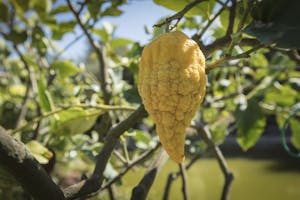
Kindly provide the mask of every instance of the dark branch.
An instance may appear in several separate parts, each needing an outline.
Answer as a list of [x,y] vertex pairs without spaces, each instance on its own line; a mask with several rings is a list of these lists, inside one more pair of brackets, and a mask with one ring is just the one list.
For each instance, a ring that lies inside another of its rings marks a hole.
[[[168,200],[169,196],[170,188],[171,190],[171,185],[175,179],[179,177],[181,175],[179,170],[178,172],[174,173],[170,173],[167,180],[164,192],[163,200]],[[186,164],[185,170],[188,170],[201,156],[201,154],[197,154],[199,155],[194,156],[187,165]]]
[[108,133],[105,143],[101,151],[97,156],[96,165],[92,177],[86,180],[80,182],[65,189],[64,192],[67,199],[75,199],[79,197],[83,197],[89,195],[98,191],[101,187],[104,178],[103,175],[104,170],[112,153],[114,148],[118,141],[120,136],[127,130],[133,126],[137,121],[147,116],[147,113],[142,104],[138,109],[133,112],[130,116],[111,129]]
[[166,18],[162,23],[156,24],[155,23],[154,27],[162,27],[164,25],[169,25],[173,20],[177,20],[175,25],[173,26],[176,27],[176,26],[186,13],[193,8],[193,7],[202,2],[206,1],[208,0],[196,0],[192,2],[184,7],[182,10],[175,14],[170,17]]
[[231,188],[231,184],[234,178],[233,173],[229,171],[229,169],[226,161],[221,151],[217,145],[216,146],[212,139],[209,130],[205,129],[201,126],[196,126],[198,127],[194,127],[198,130],[197,131],[201,137],[207,144],[208,146],[212,151],[217,160],[225,179],[225,183],[224,184],[222,193],[221,198],[221,200],[228,200],[229,198],[229,193]]
[[[231,41],[231,37],[229,36],[224,36],[224,37],[217,39],[212,43],[203,47],[206,57],[212,53],[213,51],[221,49],[229,45]],[[243,38],[238,45],[243,46],[255,46],[261,43],[258,40],[250,38]],[[198,43],[200,42],[198,41],[197,41]]]
[[229,21],[226,33],[226,36],[230,36],[233,32],[234,25],[236,13],[236,0],[231,0],[232,5],[231,6],[229,12]]
[[172,183],[173,183],[173,179],[174,181],[178,176],[177,177],[176,173],[170,173],[168,176],[166,184],[164,191],[163,200],[167,200],[169,199],[169,195]]
[[131,200],[145,200],[147,197],[149,191],[155,179],[157,173],[159,169],[165,162],[167,158],[166,152],[163,149],[159,154],[157,158],[152,162],[144,176],[137,186],[132,190],[132,193]]
[[6,133],[6,131],[0,126],[0,162],[3,167],[14,176],[17,181],[22,185],[22,187],[32,195],[34,199],[39,200],[64,200],[65,198],[63,193],[60,189],[52,180],[49,176],[41,166],[27,150],[24,145],[24,144],[19,141]]
[[184,200],[188,200],[187,182],[187,179],[186,168],[185,168],[183,163],[179,164],[179,166],[180,170],[179,170],[181,178],[182,178],[182,188],[183,198]]
[[108,188],[109,199],[111,200],[115,200],[116,199],[115,196],[114,191],[112,186],[111,184]]

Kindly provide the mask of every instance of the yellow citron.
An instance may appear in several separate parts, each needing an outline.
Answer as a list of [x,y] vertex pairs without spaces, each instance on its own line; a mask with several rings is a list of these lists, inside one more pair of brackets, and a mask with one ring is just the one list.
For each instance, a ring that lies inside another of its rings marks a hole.
[[205,94],[206,77],[205,72],[205,60],[204,56],[196,42],[189,38],[183,33],[179,31],[167,33],[161,35],[155,39],[144,48],[139,66],[139,80],[138,89],[143,101],[145,108],[153,120],[156,125],[156,130],[159,136],[161,142],[164,148],[172,160],[180,164],[184,159],[184,150],[186,130],[195,114],[199,105],[202,101]]

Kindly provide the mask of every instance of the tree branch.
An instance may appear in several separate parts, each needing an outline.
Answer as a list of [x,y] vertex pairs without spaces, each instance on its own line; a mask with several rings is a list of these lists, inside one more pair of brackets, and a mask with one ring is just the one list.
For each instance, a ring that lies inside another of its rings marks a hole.
[[179,166],[180,170],[179,170],[181,178],[182,178],[182,188],[183,198],[184,200],[188,200],[187,182],[187,179],[186,168],[185,168],[183,163],[179,164]]
[[[164,200],[168,200],[172,182],[181,175],[180,171],[179,171],[175,173],[170,173],[167,180],[164,192],[163,199]],[[186,164],[185,170],[189,170],[189,169],[201,156],[201,154],[198,154],[192,158],[188,164],[187,166]]]
[[[230,44],[231,40],[231,37],[229,36],[224,36],[224,37],[217,39],[212,43],[203,47],[204,52],[206,56],[206,57],[212,53],[212,52],[216,50],[221,49],[226,46]],[[244,38],[240,41],[239,45],[242,46],[255,46],[261,43],[258,40],[250,38]],[[198,43],[199,45],[199,41],[197,41]]]
[[215,61],[209,64],[207,64],[206,71],[206,73],[208,73],[212,70],[216,68],[221,66],[224,63],[228,61],[237,59],[248,58],[250,57],[250,54],[259,49],[265,46],[262,43],[251,49],[240,54],[234,56],[228,55],[226,55]]
[[132,193],[131,200],[145,200],[147,197],[149,191],[155,179],[157,173],[160,167],[164,164],[168,157],[165,151],[162,149],[160,153],[158,155],[156,159],[152,162],[144,176],[137,186],[132,190]]
[[214,155],[216,158],[223,174],[225,179],[225,183],[224,184],[222,193],[221,198],[221,200],[228,200],[229,198],[229,193],[231,188],[231,184],[234,178],[233,173],[229,171],[229,169],[226,161],[221,151],[218,146],[214,143],[211,137],[211,135],[208,129],[206,129],[201,126],[196,126],[198,127],[195,127],[198,133],[201,137],[207,144],[209,148],[213,151]]
[[65,196],[69,199],[75,199],[79,197],[83,197],[89,195],[98,191],[101,187],[104,178],[103,175],[104,170],[107,164],[111,154],[118,141],[120,136],[127,130],[133,126],[137,121],[147,116],[147,112],[145,110],[143,105],[142,105],[136,110],[127,118],[114,127],[109,130],[105,143],[101,151],[97,156],[96,165],[92,176],[88,179],[80,182],[69,187],[64,190]]
[[99,80],[100,82],[100,86],[102,90],[103,93],[104,103],[109,105],[110,95],[107,82],[107,74],[106,65],[104,59],[103,53],[100,48],[95,45],[97,44],[95,44],[91,34],[89,33],[84,24],[80,18],[80,13],[77,11],[75,9],[72,4],[70,0],[66,0],[68,5],[70,9],[74,15],[78,24],[81,28],[88,40],[95,52],[97,56],[99,64],[100,74]]
[[236,0],[231,0],[232,5],[231,6],[229,12],[229,21],[226,33],[226,36],[230,36],[233,32],[234,25],[236,13]]
[[39,200],[64,200],[65,198],[63,193],[60,189],[52,180],[49,176],[41,166],[27,150],[23,143],[14,138],[10,135],[8,135],[4,129],[0,126],[0,162],[3,167],[14,176],[17,181],[22,185],[22,187],[32,195],[34,199]]
[[202,2],[206,1],[208,0],[196,0],[187,5],[180,11],[170,17],[166,18],[162,23],[156,24],[155,23],[154,27],[162,27],[164,25],[169,25],[173,20],[177,20],[175,24],[171,29],[172,29],[177,26],[177,25],[179,22],[187,12],[193,8],[193,7]]
[[21,109],[15,124],[15,127],[13,128],[19,128],[23,119],[25,118],[28,108],[28,106],[27,105],[30,99],[30,91],[32,86],[31,77],[31,71],[29,65],[20,51],[17,46],[17,45],[14,44],[13,46],[18,55],[23,63],[26,70],[28,74],[28,77],[26,81],[26,88],[25,95],[23,99]]
[[157,150],[160,145],[160,143],[158,143],[155,147],[143,153],[137,158],[133,161],[128,164],[117,176],[107,182],[101,189],[101,191],[106,189],[111,185],[115,183],[117,181],[123,176],[133,167],[140,163],[150,156]]
[[215,14],[213,18],[208,20],[207,25],[206,23],[205,28],[204,26],[199,34],[195,34],[192,38],[197,41],[202,37],[207,30],[215,20],[227,7],[227,2],[228,4],[229,0],[227,0],[217,13]]

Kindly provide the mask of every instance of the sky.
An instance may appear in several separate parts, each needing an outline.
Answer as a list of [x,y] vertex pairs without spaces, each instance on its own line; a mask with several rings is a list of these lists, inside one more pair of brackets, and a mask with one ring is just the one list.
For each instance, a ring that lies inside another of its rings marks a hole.
[[[110,23],[116,26],[115,37],[121,37],[128,38],[139,42],[143,44],[147,43],[151,38],[151,36],[146,34],[145,30],[145,26],[151,29],[154,24],[162,17],[171,16],[174,12],[163,7],[157,5],[151,0],[131,0],[126,4],[121,6],[120,8],[123,12],[120,16],[114,17],[105,17],[98,22],[97,27],[101,27],[103,23]],[[70,48],[62,54],[63,57],[69,59],[75,59],[85,54],[81,51],[88,51],[87,42],[84,36],[83,37]],[[81,30],[76,30],[76,34],[66,34],[62,41],[58,42],[59,46],[63,48],[65,46],[77,36],[81,34]]]

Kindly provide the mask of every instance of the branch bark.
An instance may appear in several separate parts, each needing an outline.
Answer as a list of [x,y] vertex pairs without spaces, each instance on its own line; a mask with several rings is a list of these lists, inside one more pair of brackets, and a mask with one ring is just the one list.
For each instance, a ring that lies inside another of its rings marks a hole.
[[229,10],[229,21],[226,33],[226,36],[230,36],[233,32],[235,19],[236,13],[236,0],[231,0],[232,5],[231,6]]
[[127,130],[133,126],[137,121],[147,116],[147,112],[145,110],[142,104],[138,109],[133,112],[130,116],[111,129],[108,133],[105,143],[101,151],[97,156],[96,165],[92,176],[88,179],[80,182],[69,187],[64,190],[65,196],[69,199],[75,199],[79,197],[83,197],[94,193],[98,191],[101,187],[104,178],[103,173],[113,150],[116,145],[118,141],[120,136]]
[[14,176],[17,181],[21,184],[23,188],[31,194],[34,199],[39,200],[64,200],[65,198],[63,193],[59,187],[53,182],[51,178],[41,166],[27,150],[24,145],[24,144],[19,141],[6,133],[6,131],[0,126],[0,162],[3,167]]
[[221,200],[228,200],[229,198],[229,193],[231,188],[231,184],[234,178],[233,173],[229,171],[229,169],[226,161],[221,151],[218,146],[214,143],[211,137],[211,135],[208,129],[206,129],[201,126],[197,126],[196,129],[199,134],[203,140],[207,143],[208,147],[213,151],[213,153],[217,160],[225,179],[225,183],[224,184],[222,193],[221,198]]
[[182,179],[182,188],[183,198],[184,200],[188,200],[188,196],[187,183],[187,179],[186,168],[185,168],[183,163],[182,163],[180,164],[179,165],[180,171],[180,175]]
[[[230,36],[224,36],[224,37],[217,39],[212,43],[203,47],[204,51],[204,53],[206,56],[206,57],[212,53],[214,51],[222,48],[229,45],[231,41],[232,40]],[[255,46],[260,44],[260,42],[258,40],[250,38],[244,38],[240,41],[239,45],[244,46]],[[199,41],[197,41],[198,43],[199,45]]]
[[[163,199],[163,200],[167,200],[169,199],[169,195],[172,183],[173,183],[173,179],[174,180],[180,176],[180,171],[177,171],[179,172],[170,173],[167,180],[164,192]],[[201,156],[201,154],[197,154],[199,155],[194,156],[187,165],[186,164],[185,170],[188,170]]]
[[206,1],[208,0],[196,0],[187,5],[180,11],[170,17],[166,18],[162,23],[156,24],[155,23],[154,27],[160,27],[164,25],[169,25],[173,20],[177,20],[177,21],[174,26],[173,28],[176,27],[176,26],[186,13],[193,8],[193,7],[202,2]]
[[148,168],[148,169],[144,176],[137,186],[132,190],[132,193],[131,200],[145,200],[147,197],[149,191],[154,181],[158,171],[160,167],[164,164],[167,159],[167,155],[165,151],[162,148],[162,150],[157,157],[151,164]]

